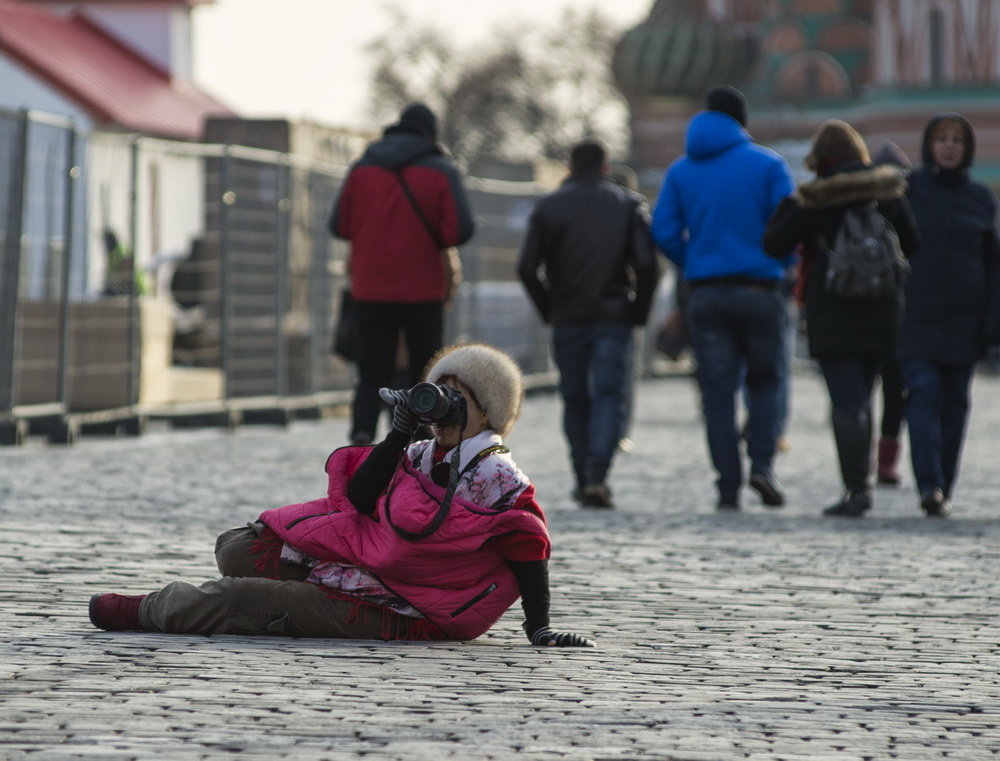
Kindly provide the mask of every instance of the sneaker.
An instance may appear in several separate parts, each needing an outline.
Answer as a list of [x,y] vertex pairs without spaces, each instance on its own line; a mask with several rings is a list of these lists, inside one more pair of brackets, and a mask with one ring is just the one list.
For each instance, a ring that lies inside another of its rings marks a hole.
[[927,517],[945,517],[950,513],[951,507],[949,502],[940,489],[934,489],[925,493],[921,499],[921,507]]
[[756,472],[751,475],[749,481],[750,488],[757,492],[765,506],[772,507],[782,507],[785,503],[785,496],[778,481],[773,474],[766,472]]
[[96,594],[91,597],[89,604],[89,618],[93,625],[98,628],[110,631],[143,630],[139,618],[139,605],[147,595],[125,595],[110,593],[108,594]]
[[614,506],[610,490],[605,484],[591,484],[583,488],[581,505],[585,507],[598,508],[613,508]]

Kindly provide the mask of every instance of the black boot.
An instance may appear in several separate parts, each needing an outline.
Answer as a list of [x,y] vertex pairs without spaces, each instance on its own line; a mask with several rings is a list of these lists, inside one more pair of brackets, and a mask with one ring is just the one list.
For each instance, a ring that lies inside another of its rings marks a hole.
[[869,481],[871,466],[871,426],[869,413],[865,411],[855,414],[848,414],[834,410],[832,417],[833,429],[839,458],[841,473],[846,492],[839,502],[824,510],[824,515],[851,517],[859,517],[872,508],[872,493]]
[[862,517],[865,513],[871,509],[872,499],[872,493],[870,489],[862,492],[847,492],[842,496],[841,500],[823,511],[824,515],[843,517]]

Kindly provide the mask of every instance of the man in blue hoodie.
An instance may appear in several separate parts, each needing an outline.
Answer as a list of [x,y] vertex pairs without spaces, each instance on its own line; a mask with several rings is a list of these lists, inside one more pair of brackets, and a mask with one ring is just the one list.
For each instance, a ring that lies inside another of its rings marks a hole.
[[688,310],[710,455],[717,474],[718,510],[738,510],[744,480],[736,413],[736,394],[744,381],[749,395],[746,447],[750,462],[749,486],[757,492],[766,506],[781,507],[785,497],[772,469],[782,416],[782,388],[788,371],[784,337],[786,308],[781,286],[787,263],[766,256],[761,243],[766,223],[779,202],[795,188],[788,165],[778,154],[754,143],[746,130],[746,100],[738,89],[722,85],[707,92],[706,109],[691,120],[686,135],[685,154],[669,167],[652,218],[653,237],[690,286]]

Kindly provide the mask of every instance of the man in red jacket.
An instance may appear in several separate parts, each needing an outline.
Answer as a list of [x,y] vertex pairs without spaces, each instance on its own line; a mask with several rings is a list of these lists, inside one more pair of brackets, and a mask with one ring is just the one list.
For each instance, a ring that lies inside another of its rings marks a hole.
[[437,120],[432,111],[423,103],[413,103],[404,108],[397,123],[387,126],[381,139],[370,144],[364,154],[351,168],[332,211],[329,223],[331,234],[351,241],[349,267],[356,314],[358,379],[352,410],[351,443],[364,445],[374,440],[381,403],[377,389],[393,386],[399,335],[404,336],[409,362],[407,386],[418,381],[431,356],[443,346],[443,306],[450,294],[452,275],[447,267],[446,249],[466,242],[473,234],[473,222],[459,171],[436,142]]

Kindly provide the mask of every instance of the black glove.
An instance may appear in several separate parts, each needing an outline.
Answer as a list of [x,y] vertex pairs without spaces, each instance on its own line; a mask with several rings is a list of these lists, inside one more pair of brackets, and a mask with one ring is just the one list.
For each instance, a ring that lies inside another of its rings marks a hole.
[[380,388],[379,393],[380,398],[393,409],[392,422],[393,429],[411,437],[418,425],[418,421],[409,407],[407,392],[402,390],[393,390],[386,388]]
[[595,647],[597,643],[580,635],[570,632],[564,632],[556,631],[548,627],[543,627],[529,634],[529,639],[533,645],[543,647],[549,646],[562,647]]

